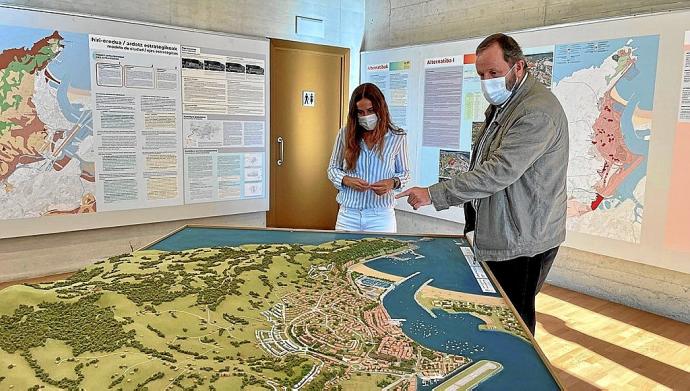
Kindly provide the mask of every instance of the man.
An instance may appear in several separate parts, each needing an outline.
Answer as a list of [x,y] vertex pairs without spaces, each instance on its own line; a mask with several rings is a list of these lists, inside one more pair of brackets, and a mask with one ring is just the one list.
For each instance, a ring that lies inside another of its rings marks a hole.
[[486,38],[476,49],[476,70],[480,77],[483,94],[490,104],[486,112],[486,119],[474,147],[469,171],[427,188],[415,187],[399,194],[397,198],[404,197],[414,209],[431,204],[439,211],[457,205],[464,205],[466,220],[465,233],[474,232],[473,246],[478,260],[485,261],[503,289],[533,334],[536,326],[535,298],[543,283],[556,255],[559,246],[565,239],[566,201],[566,178],[569,142],[566,116],[556,97],[529,74],[522,50],[514,39],[504,34],[495,34]]

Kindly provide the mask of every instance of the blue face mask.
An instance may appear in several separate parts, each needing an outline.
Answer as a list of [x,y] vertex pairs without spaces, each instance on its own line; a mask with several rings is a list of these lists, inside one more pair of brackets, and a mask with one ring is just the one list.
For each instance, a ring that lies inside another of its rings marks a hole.
[[506,77],[514,68],[517,64],[516,62],[504,76],[490,79],[481,80],[481,86],[484,97],[490,103],[494,105],[500,105],[507,101],[512,94],[512,90],[508,90],[506,86]]

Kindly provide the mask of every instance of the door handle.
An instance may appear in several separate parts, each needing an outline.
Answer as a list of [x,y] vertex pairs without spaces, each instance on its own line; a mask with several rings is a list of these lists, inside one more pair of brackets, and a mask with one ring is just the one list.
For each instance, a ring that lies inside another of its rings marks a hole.
[[282,166],[284,162],[284,140],[282,137],[278,137],[277,140],[278,145],[279,143],[279,159],[277,160],[277,164],[278,166]]

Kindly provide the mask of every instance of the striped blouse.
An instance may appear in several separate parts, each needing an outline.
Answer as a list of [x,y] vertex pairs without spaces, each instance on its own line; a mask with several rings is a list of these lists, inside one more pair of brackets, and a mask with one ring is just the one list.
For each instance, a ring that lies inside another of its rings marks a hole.
[[389,131],[385,134],[382,154],[368,148],[364,140],[360,140],[361,150],[355,170],[345,169],[344,153],[345,149],[345,138],[346,128],[341,128],[335,142],[328,169],[328,177],[339,192],[336,199],[339,204],[345,207],[359,209],[382,208],[393,208],[396,201],[392,192],[379,196],[372,190],[361,192],[349,187],[342,185],[342,179],[346,175],[363,179],[371,184],[384,179],[389,179],[393,177],[399,177],[401,184],[401,189],[406,186],[410,178],[406,134]]

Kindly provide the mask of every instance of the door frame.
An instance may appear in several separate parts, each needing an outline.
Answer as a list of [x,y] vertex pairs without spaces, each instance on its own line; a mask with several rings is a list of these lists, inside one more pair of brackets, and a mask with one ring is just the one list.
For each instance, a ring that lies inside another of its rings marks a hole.
[[[340,112],[339,127],[344,126],[347,117],[349,98],[350,55],[350,49],[348,48],[307,43],[271,38],[269,41],[269,57],[271,65],[269,76],[269,85],[271,85],[271,76],[276,66],[271,57],[274,48],[322,54],[336,55],[341,57],[341,80],[340,84],[342,105]],[[269,209],[266,213],[266,227],[271,227],[275,225],[276,221],[276,213],[275,209],[277,193],[276,190],[276,173],[272,173],[269,177]],[[269,157],[269,172],[274,163],[274,155],[276,146],[272,134],[273,126],[272,115],[269,119],[269,128],[270,130],[268,135],[269,143],[268,153]],[[273,95],[269,93],[269,102],[272,103]]]

